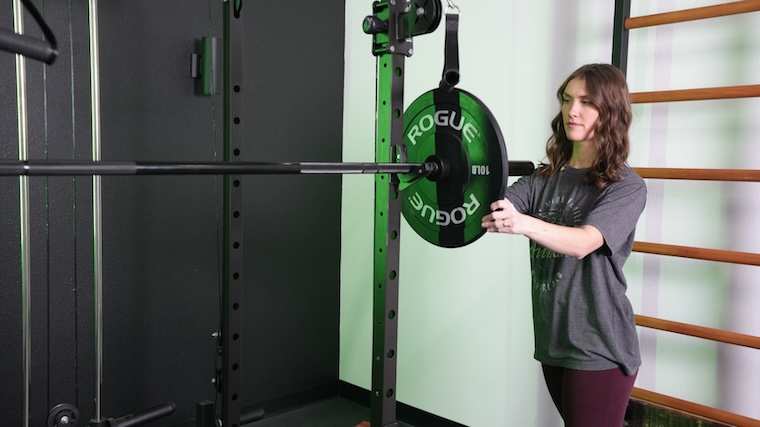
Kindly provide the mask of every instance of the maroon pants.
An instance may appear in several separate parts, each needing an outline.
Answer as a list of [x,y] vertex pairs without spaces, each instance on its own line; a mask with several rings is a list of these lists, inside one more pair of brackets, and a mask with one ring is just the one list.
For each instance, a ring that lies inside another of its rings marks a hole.
[[622,370],[618,368],[600,371],[585,371],[542,365],[544,376],[549,392],[567,427],[619,427],[623,425],[626,410],[636,376],[626,376]]

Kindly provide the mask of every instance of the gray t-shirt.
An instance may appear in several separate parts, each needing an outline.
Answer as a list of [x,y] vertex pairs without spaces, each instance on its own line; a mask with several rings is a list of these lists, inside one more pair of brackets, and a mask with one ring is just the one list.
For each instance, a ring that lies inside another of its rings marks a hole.
[[580,370],[603,370],[621,367],[627,375],[633,375],[641,363],[633,310],[626,295],[627,283],[623,273],[623,266],[631,252],[636,224],[646,202],[646,187],[642,178],[629,168],[623,170],[621,180],[611,184],[602,191],[584,181],[585,169],[575,169],[568,166],[548,177],[541,177],[535,174],[521,178],[507,189],[505,194],[518,211],[554,224],[573,227],[590,224],[600,231],[604,239],[603,246],[581,260],[556,253],[530,240],[535,358],[544,364]]

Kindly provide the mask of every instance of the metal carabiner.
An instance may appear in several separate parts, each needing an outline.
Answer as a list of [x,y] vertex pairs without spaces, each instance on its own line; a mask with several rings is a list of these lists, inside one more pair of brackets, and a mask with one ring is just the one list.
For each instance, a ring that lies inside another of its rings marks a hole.
[[451,0],[447,0],[448,5],[447,6],[445,14],[446,13],[450,13],[450,9],[451,9],[455,10],[457,14],[460,14],[460,10],[458,6]]

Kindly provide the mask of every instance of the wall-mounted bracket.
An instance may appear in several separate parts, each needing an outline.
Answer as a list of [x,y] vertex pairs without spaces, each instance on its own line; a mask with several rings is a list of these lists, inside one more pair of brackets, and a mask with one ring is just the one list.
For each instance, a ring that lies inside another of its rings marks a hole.
[[196,93],[204,95],[216,95],[221,93],[222,85],[222,61],[220,45],[220,39],[213,37],[205,37],[196,41],[195,52],[191,56],[191,75],[196,81]]

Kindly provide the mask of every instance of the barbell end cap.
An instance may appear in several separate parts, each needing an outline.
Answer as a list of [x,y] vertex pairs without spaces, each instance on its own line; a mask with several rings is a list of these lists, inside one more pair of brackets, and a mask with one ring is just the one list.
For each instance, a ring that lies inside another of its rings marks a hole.
[[447,161],[446,161],[440,157],[434,155],[427,158],[425,162],[424,161],[424,166],[428,172],[426,176],[428,180],[435,182],[445,180],[450,174],[450,168]]
[[535,164],[530,161],[509,161],[508,165],[509,169],[509,176],[524,176],[533,174],[535,170]]
[[377,34],[384,33],[388,32],[388,23],[380,19],[375,16],[370,15],[365,17],[362,24],[362,28],[364,33],[372,35]]

